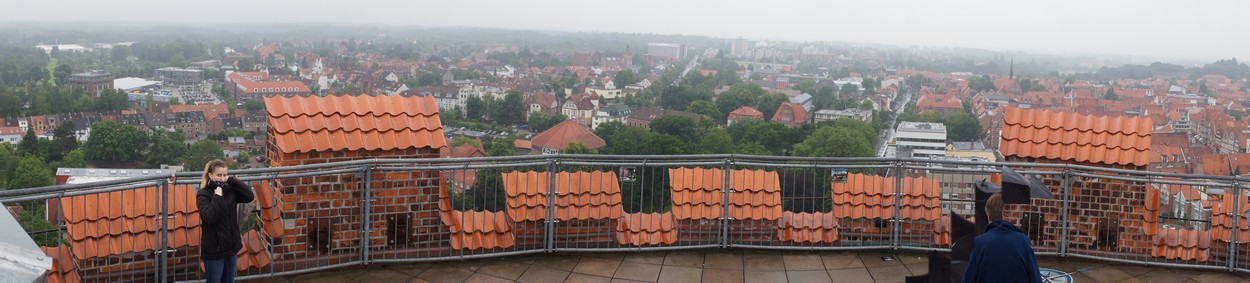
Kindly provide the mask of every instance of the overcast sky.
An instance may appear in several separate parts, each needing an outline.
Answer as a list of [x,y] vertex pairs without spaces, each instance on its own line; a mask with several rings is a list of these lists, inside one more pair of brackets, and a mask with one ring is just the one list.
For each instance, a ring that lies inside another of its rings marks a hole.
[[762,1],[662,0],[589,1],[548,0],[436,1],[245,0],[194,1],[142,0],[74,1],[70,4],[60,1],[0,0],[0,21],[44,21],[65,22],[88,21],[146,21],[170,23],[349,23],[451,27],[475,27],[579,31],[633,32],[797,41],[816,40],[907,45],[971,47],[1000,51],[1141,55],[1185,59],[1250,58],[1250,1],[1160,1],[1156,0],[1034,1],[942,0],[918,1],[823,1],[775,0]]

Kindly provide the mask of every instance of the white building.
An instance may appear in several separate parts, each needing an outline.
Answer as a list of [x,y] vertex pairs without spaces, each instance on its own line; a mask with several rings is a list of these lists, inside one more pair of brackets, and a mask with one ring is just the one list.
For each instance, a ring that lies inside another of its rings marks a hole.
[[896,130],[896,137],[895,141],[897,148],[897,156],[904,158],[924,158],[941,157],[946,155],[947,135],[947,130],[944,124],[938,123],[908,122],[901,122]]
[[868,110],[852,108],[851,109],[839,110],[833,110],[827,109],[816,111],[813,116],[814,122],[817,123],[836,119],[847,118],[854,119],[866,122],[871,122],[873,118],[873,112]]
[[681,44],[663,43],[648,43],[647,56],[664,57],[679,60],[683,58],[685,54],[685,46]]

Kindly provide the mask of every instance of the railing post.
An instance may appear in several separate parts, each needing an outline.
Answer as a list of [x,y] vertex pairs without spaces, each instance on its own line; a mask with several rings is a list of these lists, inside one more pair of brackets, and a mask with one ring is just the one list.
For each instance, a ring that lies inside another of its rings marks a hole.
[[897,159],[895,166],[895,186],[893,194],[894,196],[894,206],[893,219],[891,219],[892,225],[891,239],[893,249],[896,250],[900,249],[901,244],[901,208],[903,195],[902,194],[905,176],[904,171],[904,163],[902,159]]
[[1233,203],[1231,212],[1232,216],[1231,227],[1230,232],[1229,251],[1227,267],[1230,271],[1236,269],[1237,257],[1237,249],[1238,239],[1237,235],[1239,231],[1238,220],[1243,216],[1242,211],[1240,197],[1241,190],[1238,177],[1235,176],[1231,186],[1233,191],[1232,198]]
[[361,248],[361,261],[362,265],[368,265],[370,261],[370,257],[369,250],[371,245],[370,241],[371,225],[371,204],[372,200],[371,189],[371,174],[372,164],[367,164],[360,172],[363,176],[361,179],[363,183],[361,187],[363,187],[361,217],[362,221]]
[[169,197],[170,181],[175,179],[172,175],[169,179],[161,181],[158,196],[161,200],[161,208],[159,216],[160,226],[160,233],[158,233],[158,240],[160,243],[157,255],[158,266],[157,275],[159,282],[168,282],[169,273],[168,268],[168,254],[169,249],[168,236],[168,203]]
[[1070,169],[1064,168],[1062,173],[1063,177],[1063,182],[1061,186],[1062,194],[1062,208],[1060,212],[1061,230],[1061,237],[1059,243],[1059,251],[1060,257],[1066,257],[1067,255],[1068,240],[1070,225],[1069,219],[1070,209],[1070,192],[1071,188],[1070,183]]
[[721,227],[719,235],[722,248],[727,248],[729,245],[729,220],[731,219],[729,213],[731,186],[731,162],[728,158],[723,161],[723,183],[722,208]]
[[548,160],[548,165],[549,179],[547,191],[547,203],[546,220],[544,224],[545,232],[544,240],[546,247],[546,251],[550,253],[555,251],[554,241],[555,231],[555,225],[556,219],[555,215],[556,201],[556,196],[559,192],[556,190],[557,186],[557,178],[556,177],[558,165],[558,154],[557,157]]

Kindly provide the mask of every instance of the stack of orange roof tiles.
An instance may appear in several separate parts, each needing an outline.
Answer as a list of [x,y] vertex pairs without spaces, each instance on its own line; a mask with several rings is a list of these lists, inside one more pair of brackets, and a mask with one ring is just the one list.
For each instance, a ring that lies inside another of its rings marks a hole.
[[[513,172],[503,173],[503,183],[507,201],[507,213],[516,223],[518,229],[517,233],[523,235],[533,235],[543,232],[543,224],[542,220],[546,219],[549,208],[553,208],[554,218],[559,221],[555,225],[557,241],[563,244],[580,245],[586,242],[609,242],[614,234],[614,228],[618,225],[611,223],[621,217],[623,212],[620,188],[615,172],[594,171],[590,172],[560,172],[555,174],[554,187],[549,185],[553,181],[549,172]],[[554,205],[550,204],[549,199],[554,188]],[[523,237],[523,242],[528,244],[531,237]]]
[[282,222],[281,214],[283,209],[282,196],[280,191],[272,187],[269,182],[265,181],[252,183],[256,195],[256,199],[260,212],[259,220],[264,231],[271,238],[281,238],[286,234]]
[[[896,188],[895,181],[881,176],[858,174],[849,174],[845,182],[833,182],[831,186],[833,193],[833,214],[839,218],[856,219],[894,219],[895,207],[899,209],[902,220],[911,220],[919,226],[924,226],[925,231],[932,231],[932,227],[927,225],[935,225],[941,216],[940,199],[940,187],[938,181],[922,177],[905,177],[901,191],[902,200],[897,199],[895,195]],[[882,231],[874,225],[853,225],[855,230],[868,233],[879,233]],[[911,225],[905,225],[904,230],[909,229]],[[844,221],[842,225],[851,225]],[[902,205],[896,207],[896,202]]]
[[[1239,205],[1242,211],[1250,209],[1250,202],[1245,197],[1237,198],[1230,196],[1226,196],[1220,201],[1212,202],[1211,233],[1212,238],[1218,241],[1228,242],[1232,242],[1235,233],[1237,243],[1246,243],[1250,242],[1250,219],[1247,219],[1244,214],[1234,211],[1234,202],[1241,202]],[[1235,228],[1232,223],[1235,216],[1237,219],[1237,224]]]
[[[670,168],[669,173],[669,180],[673,205],[671,211],[679,223],[683,239],[697,241],[708,241],[717,233],[715,225],[707,225],[711,222],[727,216],[733,228],[731,237],[741,240],[754,241],[772,240],[776,233],[776,222],[782,215],[780,185],[777,173],[760,170],[730,170],[729,187],[725,188],[725,171],[721,169],[687,168]],[[724,215],[722,209],[728,206],[728,215]],[[726,189],[728,189],[728,203],[725,202]]]
[[667,245],[676,243],[678,240],[678,234],[674,218],[671,212],[663,213],[630,213],[624,214],[618,223],[616,236],[619,244],[624,245],[644,246],[647,245]]
[[[159,187],[149,187],[129,190],[67,197],[60,199],[71,253],[75,259],[80,261],[95,258],[120,257],[127,254],[161,250],[165,248],[159,246],[161,204]],[[195,190],[169,190],[168,248],[177,249],[200,246],[200,220],[195,203]],[[143,268],[153,262],[142,261],[126,264],[111,264],[106,267],[106,272]],[[91,269],[95,266],[80,266],[80,269]],[[190,257],[173,259],[187,261]]]
[[[933,243],[941,247],[949,246],[959,239],[951,239],[952,227],[951,221],[951,216],[947,215],[942,215],[939,221],[936,222],[933,230],[934,234]],[[975,223],[975,218],[968,216],[967,220]]]
[[452,248],[457,249],[485,249],[508,248],[515,246],[515,237],[512,227],[512,221],[505,212],[475,211],[465,211],[451,209],[450,198],[443,189],[440,202],[439,200],[440,215],[441,223],[449,228]]
[[267,266],[271,263],[272,257],[271,253],[266,247],[268,245],[263,236],[255,230],[246,232],[242,237],[242,242],[243,246],[238,253],[237,270],[242,271],[259,268]]
[[1145,224],[1142,228],[1144,234],[1153,237],[1151,255],[1157,257],[1172,259],[1204,261],[1208,261],[1210,253],[1209,249],[1212,238],[1210,231],[1203,231],[1184,229],[1173,229],[1163,228],[1158,226],[1160,196],[1159,190],[1147,189],[1144,213],[1141,212]]
[[74,283],[82,281],[74,267],[73,260],[71,257],[68,247],[64,245],[56,247],[41,247],[41,250],[47,255],[52,258],[52,265],[46,278],[48,283]]
[[839,240],[837,230],[837,220],[833,213],[824,212],[814,213],[797,213],[786,211],[778,223],[778,238],[782,241],[805,243],[834,243]]
[[[619,184],[616,174],[612,172],[592,171],[594,172],[560,172],[556,174],[555,219],[562,220],[613,219],[620,217],[623,212]],[[540,221],[546,218],[550,175],[546,172],[514,172],[503,173],[504,190],[507,196],[508,214],[514,221]]]

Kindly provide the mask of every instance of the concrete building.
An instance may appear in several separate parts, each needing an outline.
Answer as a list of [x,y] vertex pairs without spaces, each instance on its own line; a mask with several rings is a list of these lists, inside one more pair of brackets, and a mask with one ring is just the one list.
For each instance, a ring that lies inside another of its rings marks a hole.
[[154,79],[162,81],[167,85],[189,85],[201,83],[204,79],[203,70],[178,68],[174,67],[166,67],[164,68],[156,69],[154,72]]
[[896,130],[896,136],[897,156],[904,158],[925,158],[942,157],[946,155],[947,137],[947,130],[944,124],[938,123],[910,122],[901,122]]
[[72,74],[68,80],[69,86],[84,88],[91,96],[98,97],[100,92],[100,91],[113,88],[113,76],[106,71],[100,70],[96,70],[88,72]]
[[853,108],[851,109],[837,110],[823,109],[815,112],[813,118],[815,123],[833,120],[836,119],[847,118],[854,119],[866,122],[871,122],[873,118],[873,112],[869,110],[857,109]]
[[648,43],[647,56],[669,58],[675,60],[680,60],[685,57],[686,50],[684,45],[680,44],[664,43]]

